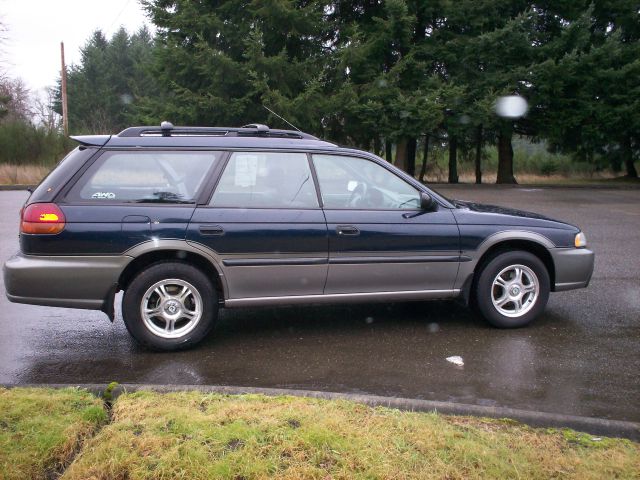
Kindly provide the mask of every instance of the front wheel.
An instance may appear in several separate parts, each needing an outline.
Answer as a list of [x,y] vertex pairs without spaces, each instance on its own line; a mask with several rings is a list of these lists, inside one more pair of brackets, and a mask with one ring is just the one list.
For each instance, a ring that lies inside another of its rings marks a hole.
[[519,251],[501,253],[489,261],[481,270],[475,287],[475,299],[477,307],[481,314],[491,325],[502,328],[515,328],[527,325],[542,313],[547,303],[550,290],[550,280],[548,272],[542,261],[536,256],[528,252]]
[[175,262],[165,262],[150,266],[136,276],[125,291],[122,306],[124,321],[129,332],[140,344],[153,349],[170,351],[188,348],[196,344],[208,334],[217,319],[217,294],[211,283],[204,273],[191,265]]

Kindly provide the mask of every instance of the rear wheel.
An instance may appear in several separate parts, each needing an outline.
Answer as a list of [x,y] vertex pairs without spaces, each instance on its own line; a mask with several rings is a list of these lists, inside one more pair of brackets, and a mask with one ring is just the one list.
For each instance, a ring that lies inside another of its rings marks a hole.
[[153,265],[140,272],[132,281],[125,292],[122,305],[124,321],[129,332],[140,344],[154,349],[171,351],[188,348],[196,344],[206,336],[214,325],[217,318],[217,294],[211,283],[204,273],[191,265],[175,262],[166,262]]
[[475,303],[480,313],[491,325],[502,328],[514,328],[524,326],[528,324],[542,313],[547,303],[550,290],[550,280],[548,272],[543,262],[533,254],[524,251],[503,252],[489,261],[481,270],[475,288]]

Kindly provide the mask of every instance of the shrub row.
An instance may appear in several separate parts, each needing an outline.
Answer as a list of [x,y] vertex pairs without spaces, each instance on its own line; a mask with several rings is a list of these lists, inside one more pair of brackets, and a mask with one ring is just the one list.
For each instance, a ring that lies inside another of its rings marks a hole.
[[52,166],[74,147],[74,142],[60,133],[46,128],[19,121],[11,121],[0,124],[0,163],[16,165],[41,165]]

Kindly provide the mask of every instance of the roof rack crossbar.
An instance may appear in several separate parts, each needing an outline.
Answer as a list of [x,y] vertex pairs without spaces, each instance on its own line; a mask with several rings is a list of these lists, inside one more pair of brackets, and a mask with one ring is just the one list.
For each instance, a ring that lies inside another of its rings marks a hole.
[[293,139],[310,139],[317,140],[317,137],[301,132],[289,130],[270,129],[266,125],[258,124],[251,124],[240,128],[234,127],[185,127],[181,126],[175,127],[168,122],[163,122],[162,127],[151,127],[147,126],[135,127],[130,127],[120,132],[117,137],[169,136],[238,136],[249,137],[253,136],[260,137],[286,138]]

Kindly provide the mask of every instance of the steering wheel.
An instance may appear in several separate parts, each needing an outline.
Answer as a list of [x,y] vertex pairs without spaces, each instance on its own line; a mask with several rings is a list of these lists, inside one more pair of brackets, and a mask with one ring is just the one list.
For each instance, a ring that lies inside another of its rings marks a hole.
[[355,208],[362,207],[367,194],[367,185],[364,183],[358,183],[358,184],[351,194],[351,195],[347,203],[347,207]]

